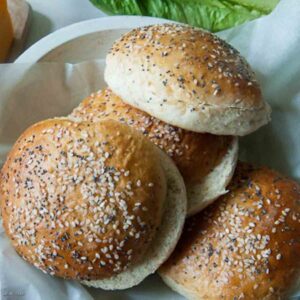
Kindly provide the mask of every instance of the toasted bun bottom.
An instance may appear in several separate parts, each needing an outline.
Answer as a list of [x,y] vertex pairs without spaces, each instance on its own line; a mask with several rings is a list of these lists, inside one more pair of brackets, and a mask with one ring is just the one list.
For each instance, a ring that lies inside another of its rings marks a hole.
[[138,284],[149,275],[153,273],[158,269],[160,265],[166,261],[173,251],[180,237],[184,224],[186,213],[187,200],[186,199],[186,192],[184,182],[178,170],[170,158],[159,149],[160,155],[160,162],[162,165],[166,175],[167,183],[167,198],[165,204],[162,222],[147,252],[141,262],[133,266],[127,270],[117,275],[107,279],[87,281],[82,281],[82,283],[88,286],[105,289],[106,290],[117,290],[130,288]]
[[220,163],[207,175],[200,184],[188,184],[186,188],[187,189],[188,205],[188,216],[194,215],[196,213],[202,210],[216,199],[227,192],[226,188],[232,177],[236,166],[238,155],[238,139],[236,136],[232,141],[232,142],[226,154],[222,159]]

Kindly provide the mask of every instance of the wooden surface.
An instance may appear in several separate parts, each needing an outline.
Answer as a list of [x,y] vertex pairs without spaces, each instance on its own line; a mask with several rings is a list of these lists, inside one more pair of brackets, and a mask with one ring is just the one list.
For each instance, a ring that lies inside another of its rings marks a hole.
[[8,0],[8,8],[12,21],[14,32],[14,40],[10,55],[9,56],[9,62],[14,61],[17,56],[21,53],[24,47],[29,26],[31,9],[29,4],[24,0]]

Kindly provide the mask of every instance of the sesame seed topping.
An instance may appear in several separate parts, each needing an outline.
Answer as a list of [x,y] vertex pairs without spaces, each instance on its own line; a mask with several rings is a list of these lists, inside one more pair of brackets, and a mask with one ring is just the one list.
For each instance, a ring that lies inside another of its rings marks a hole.
[[[231,137],[207,135],[193,133],[167,124],[151,116],[144,112],[134,108],[126,104],[116,95],[109,89],[98,92],[95,98],[90,97],[83,101],[78,108],[73,111],[72,116],[79,120],[97,122],[107,118],[113,119],[130,126],[138,130],[160,148],[166,152],[176,163],[183,175],[188,174],[190,180],[200,180],[198,178],[206,175],[214,168],[218,161],[226,152],[231,142]],[[210,164],[204,164],[202,160],[206,160],[208,153],[217,158],[216,161],[210,160]],[[198,164],[204,166],[191,174],[190,166]],[[195,141],[197,147],[189,147],[189,140]],[[200,83],[204,80],[200,78],[195,78],[192,80],[196,80]],[[199,108],[191,107],[191,110],[196,112]],[[130,174],[124,170],[125,176]],[[162,99],[162,102],[165,103],[166,99]],[[168,81],[163,80],[168,85]],[[140,184],[135,182],[133,184]]]
[[[102,126],[108,123],[76,123],[66,120],[49,121],[48,129],[41,130],[42,125],[37,125],[36,135],[30,135],[30,131],[18,141],[14,159],[5,165],[1,185],[5,199],[10,199],[5,206],[4,212],[10,215],[9,233],[16,248],[26,245],[24,258],[46,273],[70,278],[75,275],[78,280],[101,275],[106,265],[113,265],[112,272],[119,273],[126,269],[143,252],[138,245],[144,245],[150,242],[156,229],[155,216],[149,216],[141,212],[150,210],[152,215],[156,213],[158,207],[153,191],[146,193],[138,188],[147,187],[150,180],[153,188],[157,176],[150,175],[145,183],[137,176],[142,173],[134,171],[136,167],[118,168],[113,161],[121,148],[115,148],[115,136],[106,136],[101,134]],[[128,254],[128,245],[132,242],[136,243],[138,249],[133,249]],[[76,271],[76,264],[82,265],[82,273]],[[132,144],[136,142],[131,135],[128,136]],[[118,136],[122,136],[123,125],[121,127]],[[41,140],[39,134],[44,136]],[[11,185],[12,189],[6,190]]]
[[[300,199],[300,187],[294,182],[284,177],[278,177],[277,173],[266,168],[256,168],[244,163],[239,163],[235,175],[228,188],[229,192],[202,212],[188,219],[180,242],[183,246],[177,247],[174,254],[165,266],[167,272],[185,274],[183,278],[202,289],[202,279],[214,282],[220,290],[220,296],[223,292],[223,286],[228,292],[228,283],[237,280],[247,280],[247,292],[249,284],[253,284],[253,290],[257,290],[260,286],[257,282],[263,278],[264,286],[272,283],[276,270],[286,270],[277,261],[282,261],[284,256],[278,250],[286,251],[295,258],[299,244],[295,240],[295,234],[300,228],[298,222],[292,218],[294,212],[300,216],[297,205],[292,207],[287,206],[296,199]],[[275,206],[278,194],[283,194],[281,190],[269,182],[273,178],[277,178],[275,182],[282,181],[286,197],[281,199],[279,207]],[[239,293],[229,296],[233,299],[238,299]],[[270,287],[270,292],[275,292],[274,287]],[[287,261],[292,262],[289,257]],[[258,216],[260,221],[256,221]]]

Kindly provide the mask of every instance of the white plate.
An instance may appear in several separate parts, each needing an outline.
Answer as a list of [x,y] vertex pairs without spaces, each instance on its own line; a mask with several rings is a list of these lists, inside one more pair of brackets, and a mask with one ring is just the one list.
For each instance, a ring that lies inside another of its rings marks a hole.
[[171,21],[163,19],[149,17],[129,16],[116,16],[112,17],[107,17],[85,21],[68,26],[54,32],[42,39],[25,51],[16,61],[17,63],[50,62],[77,63],[83,61],[93,59],[100,59],[105,58],[107,52],[113,42],[125,32],[133,28],[140,26],[154,24],[165,23]]

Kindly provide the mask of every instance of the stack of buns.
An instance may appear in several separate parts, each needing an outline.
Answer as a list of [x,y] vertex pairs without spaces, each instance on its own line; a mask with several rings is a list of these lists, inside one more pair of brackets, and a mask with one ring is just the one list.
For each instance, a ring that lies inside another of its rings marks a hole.
[[238,152],[238,136],[249,134],[270,121],[271,109],[263,99],[261,90],[253,72],[247,63],[234,48],[212,34],[192,27],[176,24],[163,24],[134,29],[115,42],[106,58],[105,78],[108,87],[89,96],[67,117],[42,121],[26,130],[14,145],[1,172],[0,193],[4,228],[17,252],[30,263],[47,273],[65,278],[78,280],[87,285],[113,290],[132,287],[157,270],[169,287],[191,299],[284,299],[297,287],[300,268],[299,254],[300,250],[300,188],[297,183],[271,170],[239,163],[236,171]]

